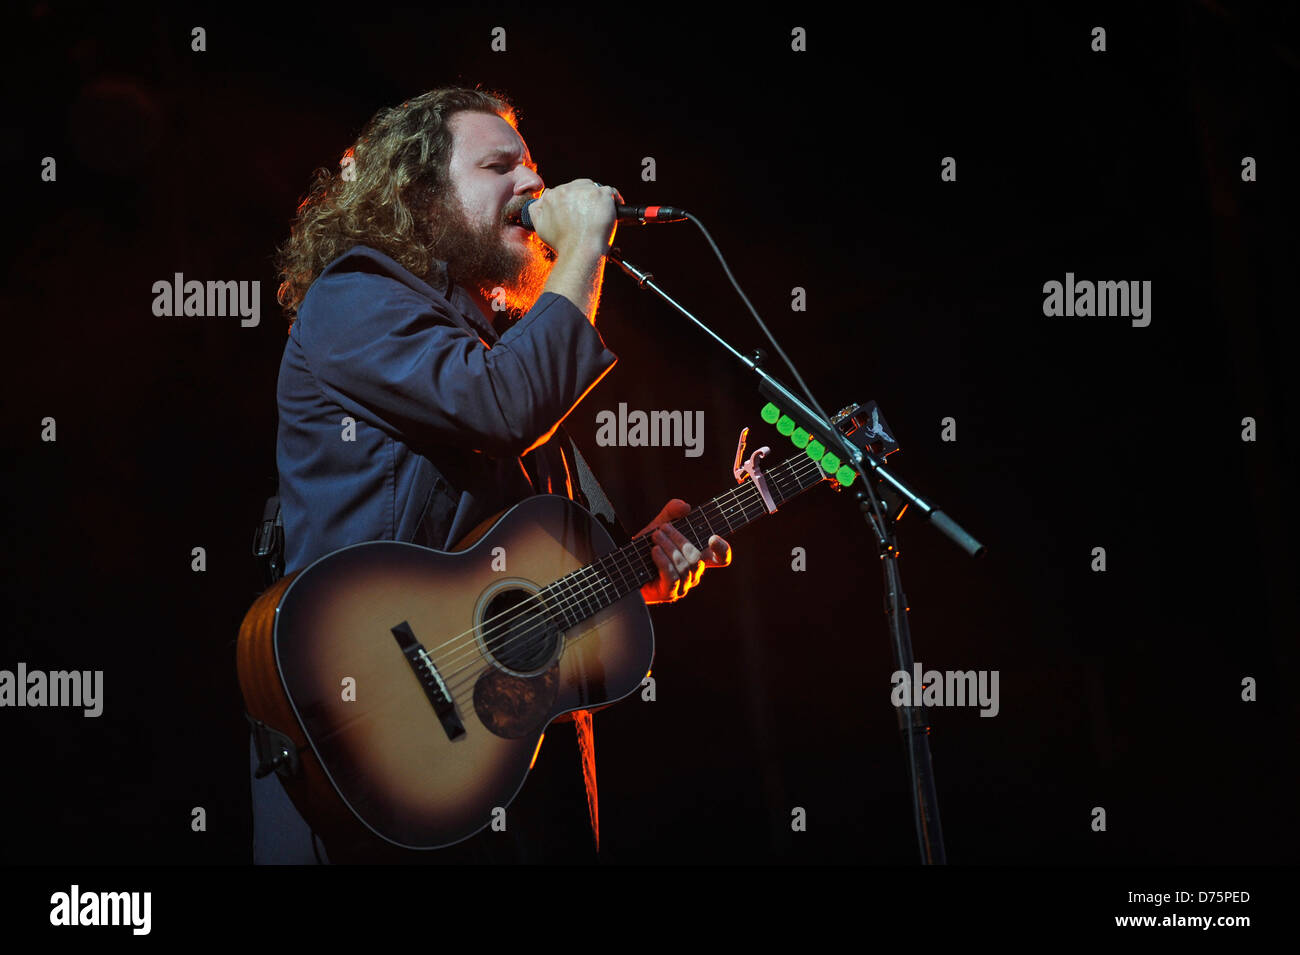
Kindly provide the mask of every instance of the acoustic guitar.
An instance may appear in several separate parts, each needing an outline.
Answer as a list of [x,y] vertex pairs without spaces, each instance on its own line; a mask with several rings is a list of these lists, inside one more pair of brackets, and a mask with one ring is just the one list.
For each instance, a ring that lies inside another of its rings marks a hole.
[[[451,553],[395,541],[366,542],[341,549],[280,580],[257,599],[243,621],[236,651],[239,679],[249,715],[283,736],[281,781],[300,812],[324,838],[376,838],[405,849],[434,849],[460,842],[492,823],[494,809],[507,807],[521,789],[548,724],[563,714],[615,702],[640,688],[652,665],[654,629],[639,588],[658,577],[647,536],[618,547],[604,527],[584,509],[564,496],[531,496],[484,524]],[[760,466],[765,447],[735,471],[742,483],[671,523],[701,551],[713,533],[727,537],[823,480],[836,480],[809,456],[796,456],[766,470]]]

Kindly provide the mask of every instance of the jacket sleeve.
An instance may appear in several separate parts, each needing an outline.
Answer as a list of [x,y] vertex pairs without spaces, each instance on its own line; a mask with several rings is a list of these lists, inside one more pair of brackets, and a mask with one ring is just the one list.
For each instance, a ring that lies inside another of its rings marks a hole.
[[295,329],[310,369],[326,396],[354,416],[386,431],[418,450],[448,445],[477,450],[494,457],[518,457],[550,438],[565,417],[618,361],[594,327],[571,301],[555,293],[547,293],[491,347],[456,323],[449,301],[429,298],[394,278],[370,271],[322,275],[303,304]]

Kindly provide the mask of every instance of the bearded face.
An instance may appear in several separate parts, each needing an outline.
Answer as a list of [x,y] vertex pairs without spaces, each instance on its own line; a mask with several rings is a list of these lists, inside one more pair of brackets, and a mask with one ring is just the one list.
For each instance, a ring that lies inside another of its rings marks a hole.
[[528,196],[516,196],[499,212],[483,210],[474,216],[453,187],[454,194],[434,205],[434,255],[448,263],[452,281],[478,290],[490,303],[502,302],[506,311],[525,312],[540,296],[554,264],[554,254],[535,233],[512,223]]

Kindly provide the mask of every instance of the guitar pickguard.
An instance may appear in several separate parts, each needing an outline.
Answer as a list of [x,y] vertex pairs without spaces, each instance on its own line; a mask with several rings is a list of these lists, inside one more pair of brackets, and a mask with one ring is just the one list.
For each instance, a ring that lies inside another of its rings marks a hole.
[[558,661],[543,673],[532,677],[518,677],[493,668],[482,675],[475,685],[473,697],[474,708],[484,727],[497,736],[507,739],[520,739],[541,728],[558,693],[559,681],[559,665]]

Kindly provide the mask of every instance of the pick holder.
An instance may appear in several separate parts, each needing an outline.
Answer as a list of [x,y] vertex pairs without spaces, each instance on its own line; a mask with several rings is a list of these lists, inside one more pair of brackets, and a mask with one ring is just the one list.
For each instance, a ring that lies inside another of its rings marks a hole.
[[[885,468],[884,456],[898,447],[889,433],[880,441],[878,432],[865,428],[849,408],[836,418],[847,434],[810,407],[760,366],[766,358],[760,349],[746,357],[656,285],[651,275],[628,263],[612,245],[605,254],[643,289],[649,289],[700,328],[759,378],[759,392],[785,411],[795,424],[828,448],[841,449],[840,460],[863,478],[854,494],[861,514],[876,539],[884,576],[885,604],[897,672],[914,673],[914,662],[907,613],[910,608],[903,590],[897,558],[900,554],[893,528],[910,505],[971,557],[983,556],[986,548],[935,505],[920,496]],[[930,728],[924,706],[912,706],[910,700],[897,708],[908,764],[914,824],[922,864],[946,864],[929,743]],[[770,512],[775,511],[758,464],[769,449],[761,448],[741,467],[747,429],[742,433],[733,470],[738,480],[752,476]],[[886,511],[874,486],[877,480],[891,499]],[[682,213],[706,232],[696,217]],[[853,433],[860,433],[857,442],[849,438]]]

